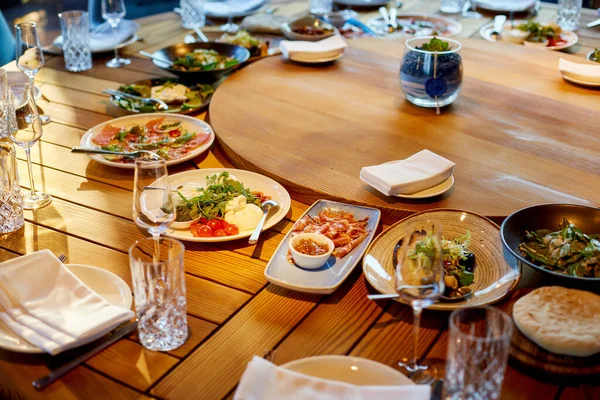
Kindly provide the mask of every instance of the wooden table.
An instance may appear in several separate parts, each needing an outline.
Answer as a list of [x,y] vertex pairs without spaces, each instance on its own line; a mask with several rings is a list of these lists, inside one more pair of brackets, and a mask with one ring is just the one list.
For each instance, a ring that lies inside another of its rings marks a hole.
[[[265,239],[256,246],[248,246],[245,241],[216,244],[186,244],[186,270],[190,337],[183,347],[168,353],[158,353],[144,350],[134,336],[117,342],[40,393],[31,388],[31,381],[48,372],[47,359],[36,355],[21,355],[0,350],[0,398],[87,399],[191,398],[218,399],[230,397],[247,362],[255,354],[262,355],[268,348],[277,348],[276,364],[311,355],[326,354],[349,354],[368,358],[390,365],[409,352],[412,317],[410,308],[393,302],[372,302],[365,298],[370,289],[358,268],[338,291],[328,297],[298,293],[267,284],[263,275],[264,266],[292,224],[308,206],[295,200],[286,219],[264,235]],[[101,90],[164,73],[146,60],[134,57],[131,66],[117,70],[104,67],[105,59],[94,60],[94,69],[82,74],[66,73],[62,58],[50,58],[36,78],[45,96],[38,106],[55,121],[45,127],[42,141],[32,150],[36,183],[54,197],[52,205],[35,213],[27,212],[25,228],[0,240],[0,261],[45,248],[68,255],[68,262],[95,265],[115,273],[131,284],[127,253],[128,247],[142,236],[131,220],[132,173],[104,167],[70,151],[89,127],[123,114],[112,106]],[[502,397],[506,399],[593,399],[600,395],[598,387],[567,388],[538,380],[508,367]],[[131,54],[141,49],[151,51],[181,41],[186,32],[179,29],[176,15],[169,13],[141,19],[143,40],[125,50]],[[425,311],[419,349],[420,355],[443,359],[445,355],[447,314]],[[170,169],[171,173],[197,168],[231,166],[217,146],[209,152],[191,161]],[[405,8],[434,10],[438,1],[409,1]],[[20,151],[19,166],[22,186],[28,188],[25,155]],[[280,5],[280,11],[301,12],[307,5]]]

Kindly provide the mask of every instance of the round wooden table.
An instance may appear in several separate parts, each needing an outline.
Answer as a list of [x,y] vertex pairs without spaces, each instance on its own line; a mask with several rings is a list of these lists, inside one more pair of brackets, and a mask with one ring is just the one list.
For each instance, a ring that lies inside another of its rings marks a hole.
[[[556,202],[599,206],[600,199],[600,91],[576,86],[563,81],[558,70],[559,57],[585,62],[582,58],[562,53],[474,40],[463,40],[464,81],[459,99],[437,116],[435,110],[420,108],[407,102],[399,86],[399,70],[404,41],[370,38],[351,41],[344,57],[336,63],[319,66],[300,65],[274,57],[252,64],[227,79],[214,96],[210,108],[211,122],[228,157],[238,167],[256,171],[276,179],[303,201],[327,198],[374,206],[382,210],[385,220],[389,222],[414,212],[437,207],[463,209],[493,217],[504,217],[516,210],[534,204]],[[361,167],[405,158],[423,149],[429,149],[456,163],[454,188],[441,197],[415,201],[383,195],[358,179]]]

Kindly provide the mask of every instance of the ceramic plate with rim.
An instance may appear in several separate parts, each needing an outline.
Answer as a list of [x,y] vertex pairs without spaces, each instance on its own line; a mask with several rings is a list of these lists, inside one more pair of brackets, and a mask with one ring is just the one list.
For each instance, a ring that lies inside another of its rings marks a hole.
[[[178,164],[194,158],[208,150],[215,139],[215,135],[210,125],[202,120],[189,116],[176,114],[152,113],[138,115],[133,115],[117,118],[97,125],[86,132],[83,136],[80,142],[80,146],[86,148],[96,148],[101,147],[91,141],[95,136],[100,133],[104,126],[109,124],[114,125],[122,125],[144,124],[154,119],[163,118],[168,121],[181,121],[182,127],[186,129],[190,132],[207,133],[210,135],[209,140],[197,148],[191,151],[184,157],[166,162],[167,166]],[[135,163],[123,163],[111,161],[107,159],[102,155],[96,154],[88,154],[89,157],[102,164],[114,167],[128,169],[135,169]]]
[[[133,34],[128,38],[124,41],[116,46],[108,46],[101,48],[96,49],[92,51],[92,54],[100,54],[109,52],[114,51],[115,48],[120,49],[135,43],[140,39],[137,34]],[[50,54],[58,55],[62,55],[62,46],[56,46],[51,44],[44,47],[43,51]]]
[[[113,273],[97,267],[77,264],[65,264],[66,267],[86,285],[111,304],[115,306],[131,309],[132,303],[132,295],[131,290],[127,284],[119,277]],[[0,321],[0,348],[16,352],[38,354],[45,352],[39,348],[27,342],[14,333]],[[89,340],[81,345],[90,342],[98,338],[97,336],[93,336]]]
[[[405,230],[412,223],[421,219],[433,219],[439,221],[442,226],[443,237],[450,240],[462,236],[469,230],[471,234],[471,244],[469,248],[475,255],[474,283],[469,286],[473,291],[473,295],[465,300],[450,302],[440,301],[427,308],[435,310],[453,310],[459,308],[489,305],[500,300],[511,292],[520,279],[521,271],[514,258],[503,248],[500,236],[500,228],[494,222],[480,215],[465,211],[440,209],[417,213],[396,223],[383,232],[375,239],[367,250],[363,259],[363,271],[366,278],[377,291],[384,294],[396,294],[392,278],[395,274],[394,247],[405,235]],[[399,297],[397,301],[403,302]]]
[[[266,1],[262,1],[255,7],[247,10],[239,11],[235,11],[235,10],[230,13],[225,14],[217,13],[212,13],[206,9],[206,17],[210,18],[219,19],[227,19],[230,15],[234,18],[239,18],[249,16],[255,14],[261,10],[264,5],[265,5]],[[213,0],[208,0],[208,2],[220,2]]]
[[[410,20],[431,22],[447,26],[448,33],[443,35],[438,35],[436,36],[453,37],[459,34],[462,30],[462,25],[456,20],[435,14],[421,13],[398,13],[397,18],[398,24],[402,25],[401,20]],[[387,24],[383,22],[383,17],[379,16],[372,19],[367,23],[368,27],[372,29],[378,34],[393,35],[414,36],[416,35],[409,35],[402,32],[387,33]],[[417,36],[433,36],[431,32],[426,34],[420,34]]]
[[357,247],[341,259],[331,256],[328,262],[323,267],[316,269],[305,269],[290,263],[287,258],[287,254],[289,247],[289,241],[292,231],[287,234],[281,242],[266,267],[264,274],[267,280],[277,285],[290,289],[303,292],[322,294],[329,294],[335,291],[345,280],[360,260],[375,234],[380,218],[380,213],[378,209],[325,200],[318,200],[303,215],[317,216],[320,211],[327,209],[338,210],[352,213],[357,220],[369,217],[367,229],[371,232]]
[[[538,48],[548,50],[562,50],[570,47],[574,45],[578,42],[578,37],[576,33],[569,31],[564,31],[560,34],[563,35],[567,41],[565,44],[557,46],[535,46]],[[511,42],[500,40],[495,40],[492,36],[493,27],[494,23],[491,22],[481,27],[480,31],[480,35],[486,40],[492,42],[500,42],[511,43]],[[528,21],[523,20],[515,20],[513,25],[517,26]],[[506,22],[504,26],[508,28],[511,24],[511,22]]]
[[[197,182],[203,187],[205,179],[208,176],[226,171],[233,176],[247,188],[253,191],[259,191],[270,197],[279,203],[278,209],[272,209],[264,225],[263,231],[268,230],[283,219],[288,212],[291,206],[291,199],[289,194],[285,188],[277,182],[270,178],[253,172],[235,169],[215,168],[209,169],[201,169],[183,172],[176,174],[170,176],[171,187],[175,188],[187,182]],[[230,241],[250,237],[254,229],[250,230],[241,231],[236,235],[221,237],[194,237],[189,229],[178,229],[168,228],[164,235],[173,238],[180,240],[194,242],[219,242]]]
[[592,87],[600,87],[600,82],[590,82],[576,79],[563,74],[562,73],[562,78],[567,81],[578,85]]
[[290,57],[288,59],[295,62],[305,64],[315,64],[331,62],[340,59],[344,54],[343,52],[334,56],[326,58],[320,59],[307,59],[292,57],[294,58]]
[[400,194],[394,195],[395,197],[411,199],[421,199],[428,198],[440,195],[446,192],[454,186],[455,180],[452,174],[450,177],[443,182],[437,185],[422,191],[411,194]]
[[491,11],[502,12],[521,12],[529,10],[535,6],[535,0],[479,0],[476,7]]
[[342,382],[359,386],[393,386],[414,385],[414,382],[400,372],[389,366],[365,358],[339,355],[326,355],[303,358],[285,363],[280,367],[296,372],[317,378]]

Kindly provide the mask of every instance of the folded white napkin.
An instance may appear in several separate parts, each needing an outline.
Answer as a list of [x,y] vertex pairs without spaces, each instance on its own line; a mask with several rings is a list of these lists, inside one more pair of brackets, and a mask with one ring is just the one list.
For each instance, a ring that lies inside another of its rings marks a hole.
[[346,41],[339,35],[335,35],[328,38],[316,42],[302,41],[280,41],[280,50],[285,57],[293,59],[312,60],[333,57],[343,52],[347,46]]
[[430,385],[376,386],[357,386],[345,383],[322,379],[313,377],[279,367],[255,355],[248,365],[242,377],[234,396],[234,400],[395,400],[399,399],[406,400],[430,400]]
[[121,323],[134,318],[133,311],[111,305],[79,280],[48,250],[43,250],[0,263],[0,320],[21,337],[50,354],[54,355],[71,348],[84,344],[102,336]]
[[531,8],[535,5],[535,0],[478,0],[477,5],[483,8],[489,8],[494,10],[507,11],[524,11]]
[[[113,30],[111,26],[106,22],[98,26],[90,32],[90,48],[92,52],[110,50],[124,42],[136,33],[140,27],[138,23],[130,20],[121,20],[115,32]],[[54,47],[62,48],[63,40],[62,35],[56,38],[53,43]]]
[[388,196],[399,194],[412,194],[435,186],[443,182],[452,175],[455,164],[448,160],[428,150],[424,150],[415,154],[404,160],[394,161],[374,166],[362,167],[360,174],[360,179],[384,194]]
[[559,70],[562,75],[578,80],[586,82],[600,83],[600,64],[596,65],[590,64],[582,64],[569,61],[561,58],[559,61]]
[[230,14],[236,14],[241,13],[257,8],[261,6],[265,3],[265,0],[224,0],[226,1],[214,2],[209,2],[211,1],[205,3],[205,11],[207,15],[215,17],[226,17]]

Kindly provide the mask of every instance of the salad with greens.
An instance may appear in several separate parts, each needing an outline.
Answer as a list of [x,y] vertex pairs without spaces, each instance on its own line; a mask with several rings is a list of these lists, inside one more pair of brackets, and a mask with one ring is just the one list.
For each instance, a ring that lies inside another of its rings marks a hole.
[[460,237],[450,240],[442,239],[441,243],[445,275],[444,279],[447,290],[456,290],[462,287],[471,285],[474,281],[475,255],[469,249],[471,241],[471,233],[467,230],[466,234]]
[[590,55],[590,60],[593,61],[600,63],[600,48],[595,48],[593,52]]

